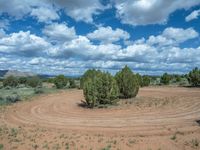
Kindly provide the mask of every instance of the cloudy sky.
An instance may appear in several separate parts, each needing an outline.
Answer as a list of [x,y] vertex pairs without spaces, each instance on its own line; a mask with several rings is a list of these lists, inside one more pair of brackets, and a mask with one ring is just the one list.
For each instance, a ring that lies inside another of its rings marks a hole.
[[4,69],[8,69],[32,72],[43,74],[52,74],[81,75],[87,68],[95,68],[100,69],[114,73],[120,69],[126,64],[135,72],[154,75],[166,72],[171,73],[185,73],[195,67],[200,67],[200,0],[0,0],[0,70]]

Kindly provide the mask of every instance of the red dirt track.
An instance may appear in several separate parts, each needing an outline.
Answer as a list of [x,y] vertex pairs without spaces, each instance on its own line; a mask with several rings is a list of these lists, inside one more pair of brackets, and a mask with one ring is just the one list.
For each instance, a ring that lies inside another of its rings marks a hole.
[[[192,145],[185,145],[181,143],[183,145],[173,147],[172,140],[170,140],[170,136],[177,132],[183,133],[181,139],[186,141],[194,137],[198,139],[200,134],[199,127],[195,120],[200,119],[200,90],[192,88],[162,87],[151,87],[149,88],[142,88],[139,93],[136,99],[137,102],[129,105],[122,105],[105,109],[89,109],[78,106],[84,98],[81,90],[71,90],[55,94],[51,94],[37,97],[37,99],[32,101],[19,103],[9,108],[2,116],[2,123],[10,127],[16,127],[20,126],[30,128],[35,126],[51,130],[55,129],[64,132],[71,131],[84,134],[89,133],[94,135],[100,133],[107,137],[114,135],[116,136],[125,136],[137,138],[137,137],[141,138],[144,137],[144,141],[146,140],[147,147],[150,139],[150,148],[159,148],[159,145],[156,146],[156,140],[159,140],[167,145],[172,144],[169,148],[176,149],[192,149]],[[148,148],[141,144],[136,144],[135,148],[139,149]],[[131,149],[135,146],[131,147],[125,147],[120,149]],[[89,141],[82,141],[86,143]],[[165,147],[161,149],[168,149]],[[155,141],[151,141],[152,138]]]

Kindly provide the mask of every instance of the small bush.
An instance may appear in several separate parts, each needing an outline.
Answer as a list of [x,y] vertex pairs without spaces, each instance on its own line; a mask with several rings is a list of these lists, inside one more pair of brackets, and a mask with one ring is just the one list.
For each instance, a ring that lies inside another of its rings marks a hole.
[[0,150],[3,150],[4,149],[4,145],[2,144],[0,144]]
[[42,86],[42,82],[40,78],[36,76],[28,78],[27,83],[27,85],[34,88],[39,87],[40,87]]
[[161,76],[161,81],[160,79],[161,84],[168,85],[171,79],[169,74],[165,73]]
[[18,84],[18,79],[12,76],[11,76],[7,77],[7,78],[3,80],[3,86],[5,87],[9,87],[7,86],[12,87],[16,87]]
[[35,88],[34,91],[35,94],[40,94],[44,93],[43,89],[41,88]]
[[137,74],[135,75],[137,79],[139,85],[142,87],[142,77],[139,73],[135,73]]
[[28,78],[26,77],[21,77],[17,80],[19,80],[19,84],[25,84],[23,85],[27,84]]
[[74,79],[70,79],[69,82],[69,87],[72,88],[76,88],[75,80]]
[[200,84],[200,69],[196,68],[193,69],[193,70],[189,72],[188,77],[187,75],[189,83],[193,86],[199,86]]
[[145,76],[147,75],[143,76],[142,77],[141,87],[149,86],[151,81],[149,76]]
[[180,86],[187,86],[189,84],[187,79],[185,78],[181,78],[180,82],[179,83]]
[[139,90],[139,85],[137,76],[133,74],[133,73],[129,67],[127,66],[124,67],[124,68],[115,75],[115,78],[117,82],[119,89],[120,94],[120,98],[131,98],[136,96]]
[[56,87],[56,88],[61,89],[67,86],[68,81],[66,77],[64,75],[60,75],[56,77],[55,76],[54,83]]
[[7,103],[14,103],[21,100],[19,95],[15,94],[11,95],[5,97],[7,98],[5,98]]

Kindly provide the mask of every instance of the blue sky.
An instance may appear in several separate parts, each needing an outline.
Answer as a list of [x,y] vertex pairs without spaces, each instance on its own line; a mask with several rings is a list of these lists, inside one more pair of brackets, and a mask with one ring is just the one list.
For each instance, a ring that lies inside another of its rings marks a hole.
[[49,0],[0,0],[0,70],[6,69],[37,73],[42,74],[51,74],[80,75],[89,68],[95,68],[114,73],[127,64],[133,71],[143,74],[158,75],[165,72],[182,74],[187,72],[193,68],[200,66],[200,0],[125,0],[57,0],[53,1]]

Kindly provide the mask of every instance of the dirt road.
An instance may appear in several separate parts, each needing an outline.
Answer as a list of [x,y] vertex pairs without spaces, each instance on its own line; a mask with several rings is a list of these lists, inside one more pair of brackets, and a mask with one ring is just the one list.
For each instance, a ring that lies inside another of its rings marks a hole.
[[[59,136],[58,134],[64,133],[72,139],[74,134],[80,136],[79,143],[75,142],[75,146],[71,144],[71,148],[75,149],[77,144],[79,145],[77,149],[100,149],[107,146],[111,149],[167,149],[200,149],[200,145],[195,147],[195,142],[200,142],[200,130],[196,120],[200,119],[200,89],[167,87],[151,87],[149,88],[142,88],[137,97],[132,104],[128,102],[118,106],[105,109],[90,109],[84,108],[79,105],[84,98],[81,90],[72,90],[50,95],[40,96],[36,99],[28,102],[19,103],[8,108],[1,116],[1,124],[7,128],[20,128],[22,133],[35,129],[38,134],[43,133],[46,141],[50,140],[54,136]],[[42,144],[40,140],[36,145],[41,148]],[[59,139],[60,149],[65,149],[66,145],[62,147]],[[9,141],[4,138],[5,145],[8,145]],[[24,144],[21,148],[28,148],[28,144]],[[88,136],[95,141],[92,142],[86,137]],[[43,129],[45,132],[40,132],[36,129]],[[111,139],[116,142],[107,143]],[[102,135],[103,139],[99,144],[99,141]],[[36,136],[36,140],[40,137]]]

